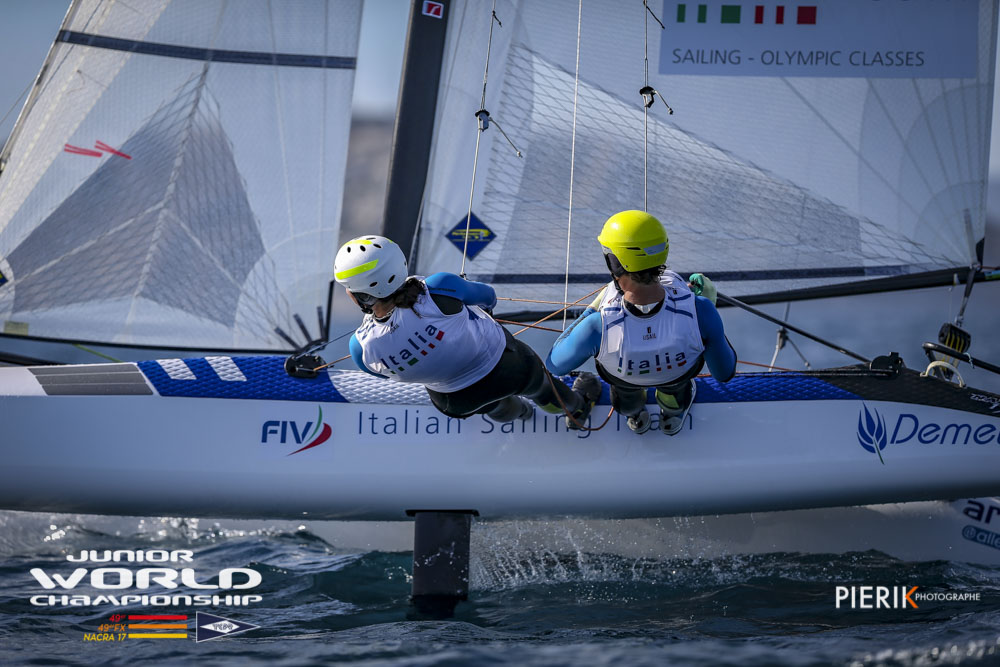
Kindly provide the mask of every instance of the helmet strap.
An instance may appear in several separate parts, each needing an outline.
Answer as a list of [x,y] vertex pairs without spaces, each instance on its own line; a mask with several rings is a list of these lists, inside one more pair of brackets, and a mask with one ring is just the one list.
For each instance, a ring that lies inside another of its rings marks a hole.
[[373,314],[373,306],[376,299],[368,294],[349,291],[355,302],[364,314]]
[[624,291],[621,287],[618,281],[618,277],[616,277],[612,272],[612,280],[617,291],[619,295],[624,295]]

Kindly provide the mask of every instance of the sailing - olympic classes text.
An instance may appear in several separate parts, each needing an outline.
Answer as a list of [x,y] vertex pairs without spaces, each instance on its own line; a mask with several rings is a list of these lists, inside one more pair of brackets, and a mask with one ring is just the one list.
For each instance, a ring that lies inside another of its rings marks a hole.
[[744,60],[777,67],[788,66],[815,66],[892,67],[922,67],[925,63],[924,51],[900,51],[896,50],[876,51],[856,50],[847,52],[839,50],[828,51],[824,50],[805,51],[799,50],[763,50],[755,57],[744,56],[741,49],[678,49],[673,49],[673,64],[740,65]]

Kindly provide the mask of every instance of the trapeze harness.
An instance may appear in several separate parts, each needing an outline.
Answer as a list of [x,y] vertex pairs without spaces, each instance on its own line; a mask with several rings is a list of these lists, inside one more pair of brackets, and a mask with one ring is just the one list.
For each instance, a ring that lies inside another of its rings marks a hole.
[[626,383],[643,386],[658,386],[672,383],[688,373],[705,350],[698,323],[694,294],[679,275],[666,270],[659,280],[666,294],[662,305],[654,315],[644,318],[635,316],[624,307],[623,296],[613,282],[609,284],[599,308],[603,328],[600,348],[595,360],[607,374]]
[[380,322],[371,314],[366,315],[355,336],[362,349],[362,359],[367,368],[394,381],[420,383],[437,392],[448,393],[464,389],[486,376],[497,364],[504,350],[506,342],[503,328],[491,318],[478,306],[466,304],[458,313],[450,315],[443,314],[426,290],[411,308],[395,308],[385,321]]

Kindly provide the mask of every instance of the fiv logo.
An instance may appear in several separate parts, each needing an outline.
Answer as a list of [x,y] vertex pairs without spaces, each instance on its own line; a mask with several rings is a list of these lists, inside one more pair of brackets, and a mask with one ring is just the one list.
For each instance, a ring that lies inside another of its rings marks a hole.
[[269,420],[264,422],[261,429],[261,444],[290,444],[303,445],[294,451],[290,452],[288,456],[313,448],[326,442],[332,435],[332,427],[323,421],[322,407],[318,405],[318,415],[315,421],[300,422],[289,420]]
[[880,461],[885,465],[881,453],[888,443],[887,431],[884,418],[874,408],[870,410],[863,404],[859,417],[857,434],[859,443],[865,450],[878,455]]

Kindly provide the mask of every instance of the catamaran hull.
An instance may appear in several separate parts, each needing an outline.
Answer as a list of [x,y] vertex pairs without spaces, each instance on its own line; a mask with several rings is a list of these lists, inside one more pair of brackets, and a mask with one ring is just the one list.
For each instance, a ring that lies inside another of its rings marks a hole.
[[[419,391],[352,372],[335,372],[310,380],[292,379],[280,371],[280,358],[214,359],[41,369],[0,369],[0,418],[4,466],[0,467],[0,507],[23,510],[117,514],[381,520],[403,520],[410,509],[464,509],[488,518],[553,516],[634,517],[717,514],[1000,495],[1000,421],[997,397],[914,375],[866,373],[850,369],[824,374],[779,373],[743,376],[726,385],[699,379],[698,399],[683,432],[672,439],[654,431],[636,437],[616,414],[599,432],[567,432],[560,418],[537,411],[533,419],[503,426],[478,415],[463,421],[440,416]],[[594,408],[593,420],[600,423],[610,408],[602,403]]]

